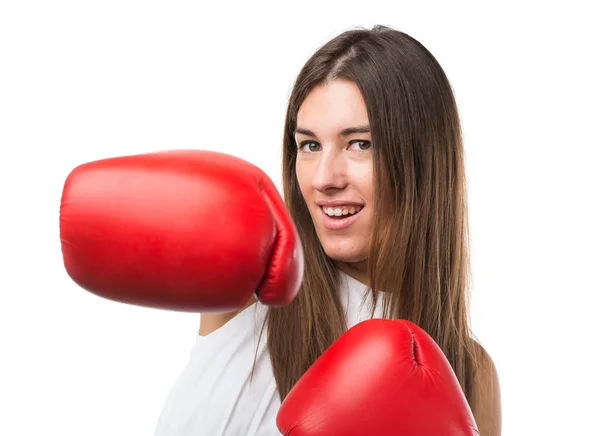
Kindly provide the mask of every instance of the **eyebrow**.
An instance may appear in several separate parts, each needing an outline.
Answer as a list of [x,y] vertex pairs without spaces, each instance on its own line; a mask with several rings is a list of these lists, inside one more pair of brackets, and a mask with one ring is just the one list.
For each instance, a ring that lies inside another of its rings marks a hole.
[[[361,126],[351,127],[343,129],[339,132],[339,136],[346,136],[358,133],[370,133],[370,127],[367,125],[363,125]],[[316,134],[311,131],[311,130],[299,127],[295,129],[294,134],[301,134],[317,138],[316,137]]]

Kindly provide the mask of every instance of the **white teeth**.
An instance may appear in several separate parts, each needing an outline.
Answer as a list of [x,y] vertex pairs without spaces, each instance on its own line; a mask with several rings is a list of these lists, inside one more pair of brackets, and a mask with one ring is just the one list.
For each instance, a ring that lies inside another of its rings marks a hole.
[[344,215],[352,215],[360,211],[361,207],[360,206],[354,207],[355,206],[348,208],[340,208],[322,207],[323,211],[329,216],[336,216],[338,217]]

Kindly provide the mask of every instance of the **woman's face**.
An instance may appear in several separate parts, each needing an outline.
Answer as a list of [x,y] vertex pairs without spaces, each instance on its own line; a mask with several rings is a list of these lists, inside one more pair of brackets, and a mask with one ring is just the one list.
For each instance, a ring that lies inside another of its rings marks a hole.
[[295,137],[297,147],[296,172],[298,183],[322,245],[327,255],[339,263],[342,270],[346,266],[364,273],[372,227],[373,211],[372,151],[368,117],[364,101],[358,88],[352,81],[336,80],[312,90],[302,104],[298,113]]

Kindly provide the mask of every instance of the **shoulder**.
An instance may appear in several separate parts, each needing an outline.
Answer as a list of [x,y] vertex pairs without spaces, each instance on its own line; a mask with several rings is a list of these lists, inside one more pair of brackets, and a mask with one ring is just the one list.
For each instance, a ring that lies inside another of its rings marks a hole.
[[490,355],[486,350],[480,343],[473,339],[471,339],[475,353],[476,364],[476,368],[474,370],[474,376],[481,378],[491,377],[497,373],[495,365]]
[[495,365],[491,357],[481,344],[473,340],[473,344],[475,352],[475,364],[472,375],[473,387],[473,394],[471,403],[471,407],[481,435],[499,436],[501,433],[501,399],[498,373]]

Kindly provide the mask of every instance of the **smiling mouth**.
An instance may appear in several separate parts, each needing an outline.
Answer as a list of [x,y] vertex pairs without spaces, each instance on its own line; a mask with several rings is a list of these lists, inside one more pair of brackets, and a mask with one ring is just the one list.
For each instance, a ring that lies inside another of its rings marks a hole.
[[326,216],[335,219],[342,219],[357,215],[363,208],[363,206],[352,206],[334,207],[330,207],[322,206],[321,209]]

